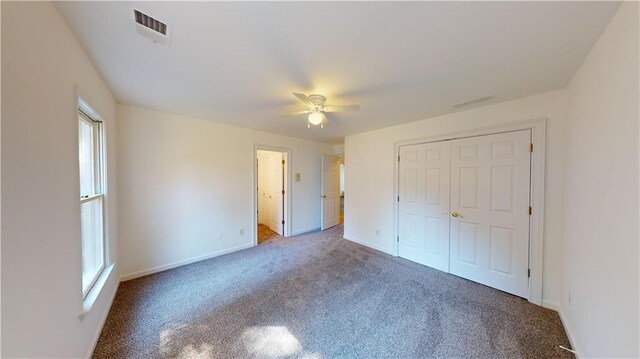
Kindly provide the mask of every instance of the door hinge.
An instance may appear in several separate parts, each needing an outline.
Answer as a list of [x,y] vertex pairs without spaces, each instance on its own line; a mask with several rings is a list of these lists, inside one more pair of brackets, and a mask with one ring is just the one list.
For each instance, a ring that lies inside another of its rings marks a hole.
[[282,191],[282,195],[285,195],[285,191],[283,189]]
[[284,165],[285,164],[285,160],[282,160],[282,164]]
[[398,154],[398,162],[400,162],[400,156]]
[[529,268],[527,271],[527,277],[529,278],[531,275],[531,271]]
[[529,215],[533,214],[532,213],[532,208],[533,207],[529,206],[529,210],[527,211],[529,211]]
[[534,144],[532,143],[531,142],[529,148],[531,153],[534,152]]
[[399,236],[397,236],[397,242],[399,242]]
[[397,199],[398,203],[400,200],[398,195]]
[[285,223],[284,219],[282,222],[283,226]]

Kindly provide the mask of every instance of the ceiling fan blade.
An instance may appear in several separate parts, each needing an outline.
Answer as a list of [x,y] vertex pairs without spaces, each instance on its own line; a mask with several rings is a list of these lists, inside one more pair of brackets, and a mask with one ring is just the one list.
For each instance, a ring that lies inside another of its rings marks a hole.
[[335,106],[331,106],[325,107],[325,111],[328,112],[341,112],[354,111],[358,111],[360,110],[360,106],[356,104],[357,105],[351,105]]
[[305,111],[300,111],[287,114],[285,117],[290,117],[294,116],[305,115],[309,113],[311,111],[307,110],[303,110]]
[[295,96],[301,101],[311,108],[315,107],[314,106],[314,105],[306,95],[299,93],[293,93],[294,97]]

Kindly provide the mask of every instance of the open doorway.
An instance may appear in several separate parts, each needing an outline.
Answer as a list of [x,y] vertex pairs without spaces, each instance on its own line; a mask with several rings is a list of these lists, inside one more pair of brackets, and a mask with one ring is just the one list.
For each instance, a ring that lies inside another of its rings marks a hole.
[[256,242],[258,245],[276,238],[288,236],[288,228],[286,219],[288,210],[288,153],[283,151],[256,149],[256,199],[257,211],[256,222]]

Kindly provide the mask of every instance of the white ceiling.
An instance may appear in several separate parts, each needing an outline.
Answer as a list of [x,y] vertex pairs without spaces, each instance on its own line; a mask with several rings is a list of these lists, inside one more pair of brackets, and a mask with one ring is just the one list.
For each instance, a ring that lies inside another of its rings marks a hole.
[[[261,130],[332,143],[341,143],[346,135],[413,121],[456,111],[454,104],[493,94],[493,103],[565,87],[568,82],[619,6],[617,2],[312,2],[188,2],[58,2],[56,5],[84,46],[119,101]],[[307,128],[305,117],[281,118],[285,113],[306,109],[291,92],[318,93],[326,96],[328,105],[360,103],[361,112],[329,115],[330,124],[324,128]],[[158,45],[136,33],[133,15],[134,8],[168,24],[171,38],[169,45]]]

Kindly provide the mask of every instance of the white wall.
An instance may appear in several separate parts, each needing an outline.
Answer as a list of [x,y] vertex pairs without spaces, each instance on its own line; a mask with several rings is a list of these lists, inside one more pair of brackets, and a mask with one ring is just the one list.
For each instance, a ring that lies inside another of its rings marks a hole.
[[[253,180],[254,168],[253,156],[254,144],[276,146],[291,149],[292,174],[301,173],[301,182],[293,182],[289,192],[292,199],[292,234],[320,228],[321,154],[334,152],[333,145],[324,144],[277,135],[133,106],[118,105],[119,126],[118,141],[119,156],[120,220],[120,253],[121,272],[126,279],[175,264],[251,246],[254,236],[253,196],[255,192]],[[238,231],[245,228],[245,235],[241,238]],[[223,240],[218,239],[218,232],[224,232]]]
[[565,223],[564,282],[561,305],[564,322],[581,357],[639,357],[639,275],[638,187],[639,155],[638,135],[639,127],[639,37],[638,2],[628,2],[623,4],[570,83],[569,88],[570,115],[568,120],[566,142]]
[[[543,305],[555,308],[558,303],[562,252],[563,212],[562,200],[563,196],[564,173],[563,169],[565,126],[567,111],[565,89],[525,98],[378,130],[346,137],[345,143],[345,161],[346,165],[345,194],[345,237],[389,253],[393,252],[394,182],[394,146],[396,142],[439,135],[462,130],[489,126],[489,125],[541,118],[547,118],[546,150],[545,215],[543,281]],[[380,236],[376,237],[376,229],[380,229]]]
[[84,357],[89,355],[117,287],[117,275],[114,271],[90,312],[82,316],[80,215],[78,161],[78,127],[75,84],[93,107],[105,118],[108,142],[108,180],[111,253],[116,254],[116,196],[115,158],[116,112],[114,98],[51,2],[2,2],[2,220],[2,357]]

